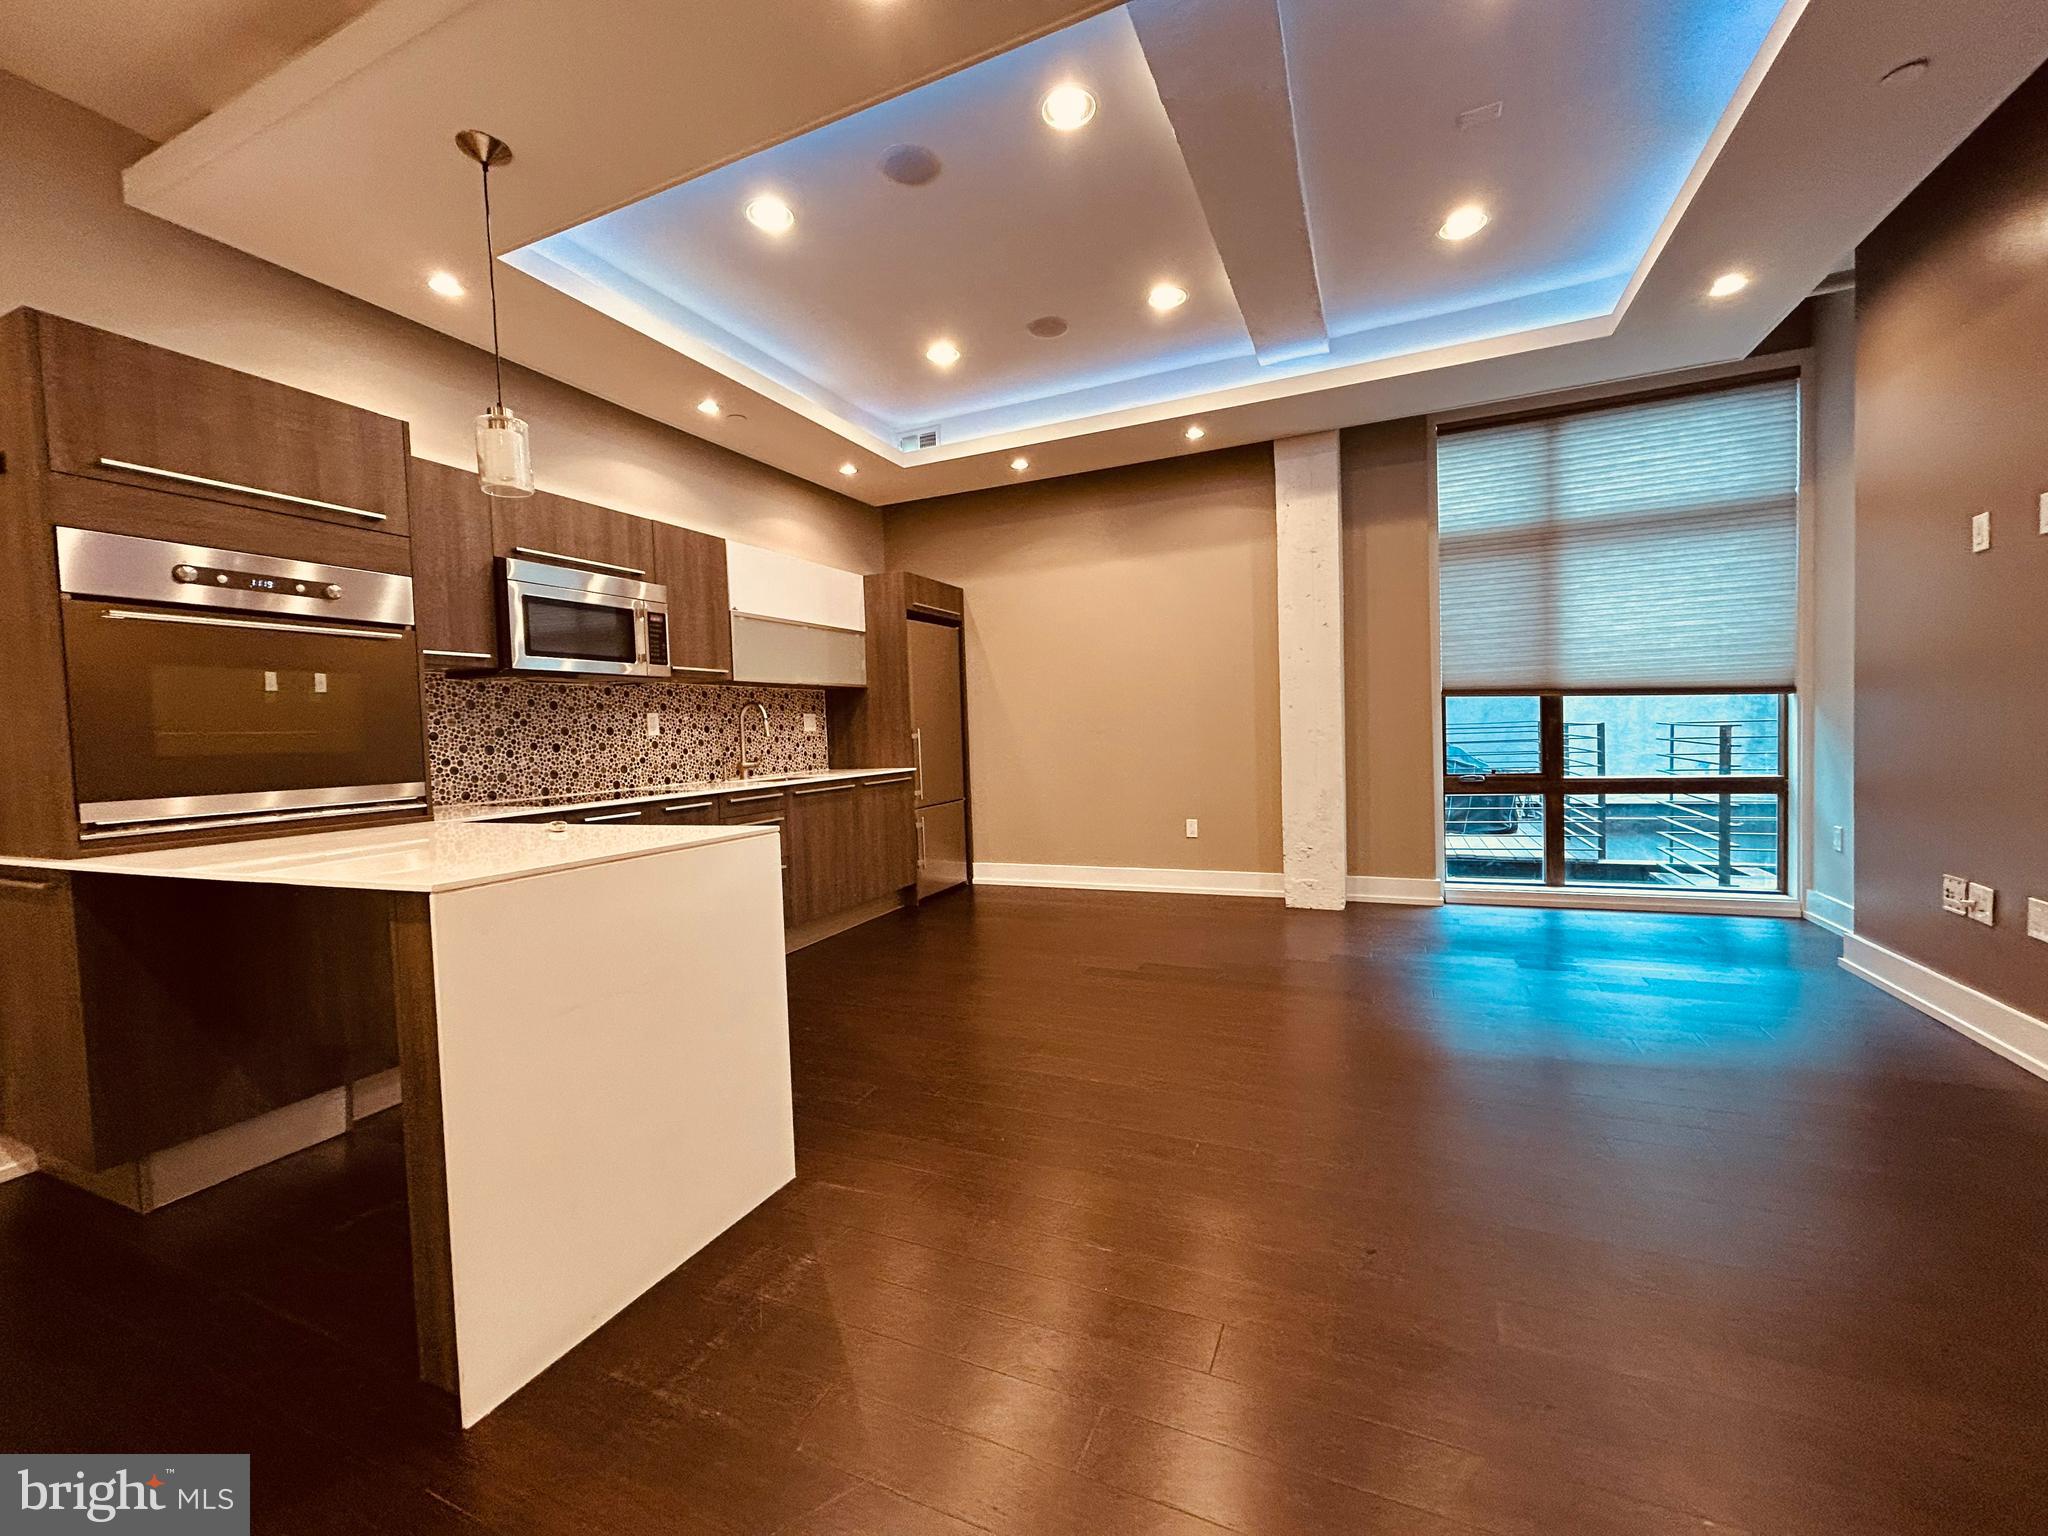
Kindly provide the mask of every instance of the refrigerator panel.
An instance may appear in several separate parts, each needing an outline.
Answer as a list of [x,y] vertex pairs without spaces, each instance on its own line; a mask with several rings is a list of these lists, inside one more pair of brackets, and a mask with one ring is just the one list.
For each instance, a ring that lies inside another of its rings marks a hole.
[[965,814],[964,801],[954,801],[922,807],[917,812],[918,842],[918,894],[920,899],[964,883],[968,877]]
[[964,799],[967,791],[965,784],[960,631],[955,627],[913,619],[908,624],[911,717],[915,763],[919,771],[915,798],[920,805],[934,805]]

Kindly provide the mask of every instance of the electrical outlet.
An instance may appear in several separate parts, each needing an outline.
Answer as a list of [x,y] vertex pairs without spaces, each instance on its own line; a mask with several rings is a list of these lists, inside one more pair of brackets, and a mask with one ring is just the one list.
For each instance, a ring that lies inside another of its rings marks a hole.
[[2029,898],[2027,931],[2029,938],[2048,943],[2048,901],[2041,898]]
[[1942,907],[1945,912],[1956,915],[1966,915],[1968,911],[1968,882],[1963,876],[1943,875],[1942,880]]
[[1971,549],[1974,554],[1988,551],[1991,547],[1991,513],[1987,510],[1974,515],[1971,522]]
[[819,717],[816,713],[807,712],[802,715],[801,733],[805,735],[815,735],[819,733],[820,727]]
[[1844,852],[1844,828],[1840,825],[1833,825],[1831,829],[1831,845],[1834,852]]
[[1968,915],[1972,921],[1987,926],[1995,925],[1995,890],[1987,885],[1971,881],[1968,887]]
[[659,739],[661,733],[661,719],[658,711],[648,711],[646,715],[646,735],[649,740]]
[[1185,836],[1190,839],[1198,838],[1199,834],[1199,824],[1197,818],[1186,818],[1185,827]]

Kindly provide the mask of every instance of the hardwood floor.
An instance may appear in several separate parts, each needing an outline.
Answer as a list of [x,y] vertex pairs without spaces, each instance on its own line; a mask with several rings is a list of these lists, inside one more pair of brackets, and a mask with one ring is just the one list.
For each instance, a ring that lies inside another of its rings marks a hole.
[[1469,908],[1295,913],[1255,900],[988,891],[874,923],[791,957],[800,1179],[465,1437],[413,1372],[398,1117],[141,1219],[39,1178],[0,1187],[0,1448],[252,1451],[257,1530],[287,1532],[709,1532],[740,1536],[1116,1536],[1188,1532],[1799,1536],[2048,1529],[2048,1087],[1838,971],[1827,936],[1789,922]]

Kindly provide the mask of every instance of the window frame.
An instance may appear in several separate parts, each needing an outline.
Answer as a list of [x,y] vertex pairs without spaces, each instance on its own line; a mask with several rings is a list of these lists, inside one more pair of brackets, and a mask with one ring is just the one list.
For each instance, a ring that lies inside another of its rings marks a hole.
[[[1540,798],[1543,805],[1543,872],[1541,882],[1512,881],[1517,887],[1595,891],[1626,888],[1567,881],[1566,798],[1590,795],[1769,795],[1777,800],[1777,884],[1771,891],[1740,891],[1725,886],[1692,891],[1664,888],[1659,894],[1786,895],[1790,890],[1792,787],[1790,769],[1796,688],[1784,685],[1743,688],[1717,684],[1650,688],[1638,686],[1552,690],[1521,688],[1444,689],[1439,693],[1440,809],[1452,795],[1513,795]],[[1736,694],[1769,694],[1778,697],[1776,773],[1675,776],[1572,775],[1568,773],[1564,709],[1566,698],[1723,696]],[[1452,774],[1448,761],[1450,741],[1449,700],[1464,697],[1537,698],[1540,769],[1535,773]],[[1451,880],[1448,873],[1449,835],[1447,817],[1440,811],[1447,883],[1480,886],[1499,882]]]

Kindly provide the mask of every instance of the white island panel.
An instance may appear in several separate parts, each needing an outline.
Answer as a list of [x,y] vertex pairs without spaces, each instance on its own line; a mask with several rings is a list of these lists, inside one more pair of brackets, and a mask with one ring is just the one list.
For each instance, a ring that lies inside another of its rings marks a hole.
[[795,1176],[778,838],[757,836],[434,894],[430,906],[457,1368],[462,1422],[470,1426]]

